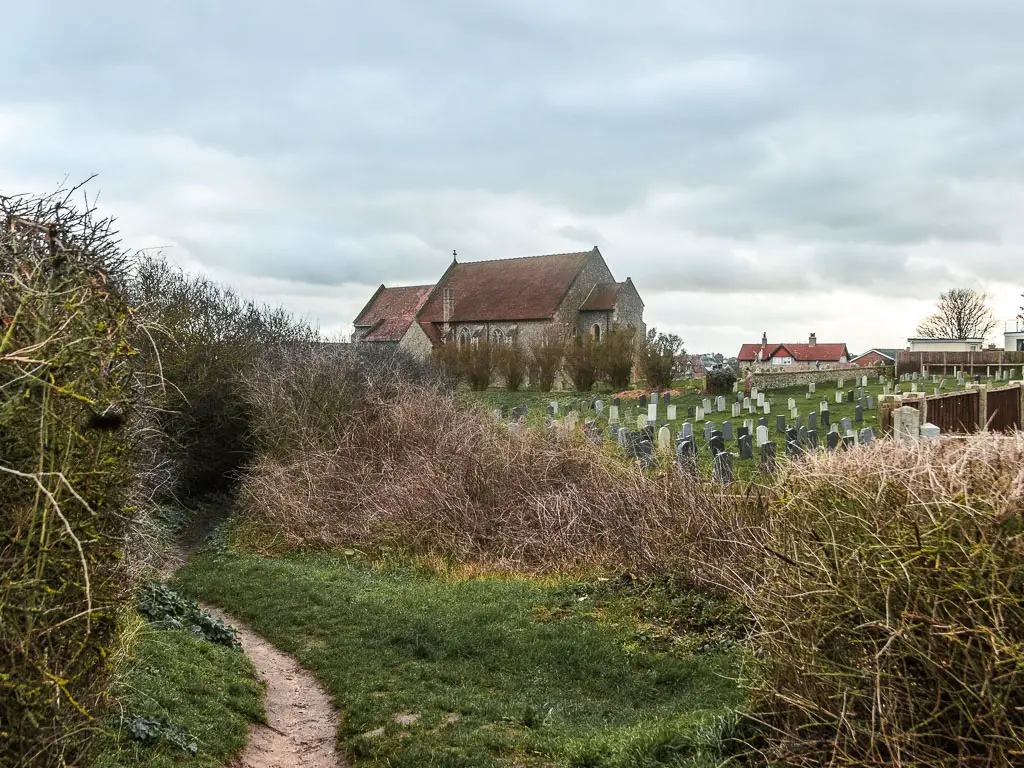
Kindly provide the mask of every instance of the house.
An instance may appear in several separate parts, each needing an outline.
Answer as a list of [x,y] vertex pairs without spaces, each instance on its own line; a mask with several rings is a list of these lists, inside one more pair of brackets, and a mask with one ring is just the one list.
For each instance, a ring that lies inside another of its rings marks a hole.
[[854,357],[850,361],[853,366],[862,367],[868,367],[880,365],[895,365],[897,355],[900,350],[893,348],[873,348]]
[[962,339],[942,338],[912,337],[907,340],[907,351],[914,352],[974,352],[984,349],[984,339],[979,337]]
[[737,357],[740,365],[763,364],[781,365],[804,364],[814,365],[844,363],[849,362],[850,356],[846,343],[818,343],[815,334],[811,333],[807,343],[768,343],[767,334],[764,333],[760,344],[743,344]]
[[455,258],[435,285],[392,288],[380,286],[354,322],[353,342],[393,344],[422,356],[447,340],[466,345],[485,338],[494,343],[507,343],[517,339],[525,341],[553,326],[570,335],[588,334],[599,341],[615,325],[637,329],[642,334],[646,333],[643,317],[644,304],[630,278],[617,283],[597,246],[590,251],[461,263]]
[[1006,321],[1004,328],[1004,351],[1024,351],[1024,317]]

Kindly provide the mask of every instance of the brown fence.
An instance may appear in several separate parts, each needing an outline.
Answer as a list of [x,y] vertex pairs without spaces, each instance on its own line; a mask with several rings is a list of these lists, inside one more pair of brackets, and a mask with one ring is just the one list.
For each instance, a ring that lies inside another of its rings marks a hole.
[[1007,432],[1022,428],[1021,410],[1022,400],[1020,386],[987,391],[986,416],[989,429]]
[[1024,430],[1024,387],[1016,384],[1005,388],[989,390],[977,389],[940,395],[907,398],[896,401],[888,400],[882,405],[881,422],[886,430],[891,429],[891,411],[900,406],[914,407],[922,412],[921,421],[935,424],[945,433],[970,433],[977,432],[984,428],[1001,431]]
[[1024,368],[1024,352],[995,350],[981,350],[974,352],[921,352],[901,351],[897,353],[896,368],[896,376],[915,372],[942,375],[952,375],[955,370],[970,374],[990,376],[1010,368]]

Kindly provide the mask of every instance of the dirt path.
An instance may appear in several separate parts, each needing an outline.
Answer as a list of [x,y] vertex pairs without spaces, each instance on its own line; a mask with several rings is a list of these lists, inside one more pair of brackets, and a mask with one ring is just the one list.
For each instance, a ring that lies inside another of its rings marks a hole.
[[[233,768],[346,768],[347,763],[339,758],[334,748],[339,719],[329,697],[312,675],[292,658],[273,647],[270,643],[226,613],[213,606],[203,605],[204,609],[236,629],[244,652],[248,655],[267,686],[265,704],[268,724],[252,724],[247,743]],[[197,548],[210,530],[186,532],[183,545],[171,555],[160,576],[167,581],[186,561],[189,554]]]
[[255,724],[251,727],[248,742],[236,764],[236,768],[343,768],[346,764],[336,755],[334,747],[338,721],[338,716],[328,696],[315,679],[291,657],[279,651],[261,637],[219,609],[204,605],[205,609],[237,629],[244,651],[249,655],[260,676],[267,683],[266,706],[268,725]]

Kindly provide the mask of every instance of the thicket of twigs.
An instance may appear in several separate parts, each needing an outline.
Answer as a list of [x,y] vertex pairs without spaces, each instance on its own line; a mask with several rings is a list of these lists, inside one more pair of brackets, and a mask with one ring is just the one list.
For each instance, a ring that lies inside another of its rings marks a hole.
[[[789,464],[773,485],[738,496],[694,484],[679,474],[647,474],[582,439],[502,426],[483,414],[471,412],[426,380],[404,386],[371,382],[379,370],[354,374],[352,358],[280,367],[249,379],[248,398],[270,448],[246,471],[239,495],[250,544],[267,547],[393,546],[495,568],[548,571],[580,568],[682,573],[700,585],[731,593],[746,604],[755,620],[756,712],[762,724],[759,747],[777,765],[1011,765],[1024,756],[1024,550],[1024,437],[987,435],[906,445],[887,442]],[[358,381],[357,396],[310,395],[323,382]],[[345,403],[330,418],[330,402]]]
[[754,641],[762,672],[761,685],[773,756],[800,765],[1005,766],[1024,763],[1024,435],[985,435],[908,444],[890,442],[848,453],[815,455],[795,466],[780,480],[756,581],[739,586],[760,627]]
[[103,711],[108,654],[116,638],[115,606],[129,579],[120,557],[137,508],[165,480],[156,444],[144,453],[136,452],[146,424],[135,408],[148,386],[160,383],[136,375],[134,340],[141,332],[120,293],[127,263],[108,220],[98,220],[89,204],[77,211],[70,200],[73,191],[47,197],[0,198],[0,432],[0,745],[0,764],[44,766],[82,764],[95,729],[94,716]]

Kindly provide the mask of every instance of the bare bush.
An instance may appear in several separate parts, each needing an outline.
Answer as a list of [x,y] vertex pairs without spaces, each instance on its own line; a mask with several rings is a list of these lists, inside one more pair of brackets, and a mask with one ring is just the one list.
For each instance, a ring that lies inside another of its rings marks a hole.
[[565,333],[560,327],[550,326],[531,338],[528,346],[531,366],[531,387],[546,392],[552,389],[563,361],[565,349]]
[[527,374],[527,352],[516,336],[509,344],[497,345],[494,349],[494,356],[496,369],[503,380],[506,388],[510,391],[518,391],[521,387]]
[[801,765],[997,766],[1014,764],[1024,752],[1024,582],[1024,434],[1007,437],[988,435],[914,443],[890,442],[848,453],[815,455],[795,465],[780,483],[757,578],[739,587],[757,620],[756,655],[760,666],[762,699],[773,756]]
[[652,389],[667,389],[671,387],[678,355],[684,354],[683,343],[679,337],[672,334],[659,333],[656,328],[651,328],[648,332],[646,339],[641,342],[638,356],[640,370],[648,387]]
[[460,346],[458,355],[461,378],[466,381],[473,391],[485,391],[490,385],[493,374],[495,361],[494,348],[489,340],[485,338],[476,340]]
[[599,373],[601,353],[601,345],[590,337],[586,336],[575,338],[565,345],[564,360],[564,367],[576,390],[580,392],[590,391],[596,381]]
[[600,356],[599,377],[607,381],[614,389],[621,390],[626,389],[630,386],[636,355],[636,341],[637,331],[632,328],[627,328],[615,325],[607,332],[600,346]]

